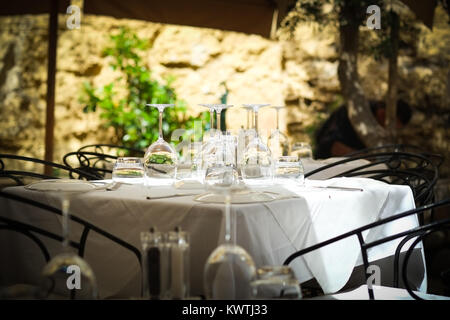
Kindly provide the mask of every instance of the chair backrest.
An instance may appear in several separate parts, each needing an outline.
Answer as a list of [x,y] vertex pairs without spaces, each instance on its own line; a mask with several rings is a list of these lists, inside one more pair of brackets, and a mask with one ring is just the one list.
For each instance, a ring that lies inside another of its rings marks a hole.
[[[85,172],[60,164],[39,159],[9,154],[0,154],[0,178],[7,180],[14,185],[24,185],[28,183],[30,179],[53,179],[67,176],[76,179],[92,180],[96,177],[86,172]],[[44,167],[46,166],[53,168],[54,174],[50,175],[44,174]],[[30,171],[21,169],[21,168],[35,166],[40,167],[41,170],[36,170]]]
[[109,144],[94,144],[88,145],[82,147],[76,151],[68,153],[62,158],[65,165],[96,176],[96,179],[104,179],[107,175],[112,173],[112,167],[116,159],[121,156],[128,156],[143,157],[145,153],[144,151],[124,146],[120,146]]
[[[292,254],[284,261],[284,265],[290,264],[293,260],[310,252],[344,239],[354,236],[358,238],[364,265],[366,281],[368,280],[370,275],[367,271],[369,266],[368,257],[368,249],[399,238],[403,238],[397,247],[394,257],[394,286],[398,286],[399,262],[400,253],[403,246],[411,239],[416,238],[413,243],[406,252],[402,267],[402,276],[406,289],[413,298],[418,299],[422,299],[413,292],[407,278],[407,273],[408,263],[414,248],[425,237],[432,233],[445,229],[450,229],[450,218],[441,220],[414,228],[406,231],[396,233],[381,239],[375,240],[370,242],[366,242],[363,237],[363,232],[379,226],[384,225],[392,221],[397,220],[410,215],[421,214],[428,210],[439,207],[450,206],[450,199],[446,199],[438,202],[403,212],[381,220],[366,225],[330,239],[303,249]],[[368,286],[369,295],[370,299],[375,299],[372,287]]]
[[[38,246],[46,261],[50,261],[50,256],[49,251],[40,237],[43,237],[61,242],[64,240],[62,236],[41,228],[3,216],[0,216],[0,230],[8,230],[17,232],[29,238]],[[70,241],[68,245],[75,249],[76,249],[79,256],[83,258],[85,251],[89,234],[92,231],[108,239],[126,249],[134,255],[135,255],[140,266],[142,267],[141,262],[141,253],[139,249],[125,241],[94,225],[74,215],[69,215],[70,219],[82,226],[82,232],[79,241]],[[32,208],[38,208],[43,210],[47,213],[62,216],[62,212],[61,210],[45,204],[16,195],[0,191],[0,197],[25,204]]]
[[419,153],[414,153],[398,151],[393,152],[374,152],[367,154],[356,154],[352,156],[320,167],[305,174],[306,178],[318,173],[343,164],[350,164],[362,159],[370,161],[366,164],[356,166],[350,169],[335,175],[332,177],[366,177],[392,184],[397,184],[408,185],[412,190],[417,207],[434,202],[434,187],[438,179],[438,169],[435,163],[429,158]]
[[367,155],[375,153],[386,152],[401,152],[416,153],[426,157],[432,161],[438,169],[442,164],[445,159],[441,154],[433,153],[423,150],[423,148],[414,145],[404,144],[390,144],[388,145],[384,145],[376,147],[367,148],[350,153],[345,156],[350,157],[362,155]]

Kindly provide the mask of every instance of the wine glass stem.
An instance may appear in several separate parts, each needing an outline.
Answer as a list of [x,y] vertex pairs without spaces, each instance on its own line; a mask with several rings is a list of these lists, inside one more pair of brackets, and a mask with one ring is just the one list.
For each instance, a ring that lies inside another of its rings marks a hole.
[[277,125],[276,123],[277,132],[279,129],[279,109],[276,109],[276,119]]
[[225,242],[228,244],[235,244],[235,239],[234,232],[235,234],[234,225],[234,220],[231,213],[231,197],[229,193],[225,195]]
[[64,195],[62,201],[62,231],[63,243],[62,241],[63,249],[64,251],[68,251],[69,243],[69,213],[70,201],[67,195]]
[[210,110],[210,134],[211,138],[213,136],[214,120],[214,110]]
[[254,123],[255,133],[255,137],[258,137],[258,110],[254,110]]
[[247,117],[246,128],[248,131],[249,127],[249,111],[247,108],[246,112],[247,110]]
[[159,139],[163,139],[162,126],[162,117],[163,111],[161,110],[159,110]]
[[217,113],[217,129],[220,133],[221,131],[221,110],[218,110]]

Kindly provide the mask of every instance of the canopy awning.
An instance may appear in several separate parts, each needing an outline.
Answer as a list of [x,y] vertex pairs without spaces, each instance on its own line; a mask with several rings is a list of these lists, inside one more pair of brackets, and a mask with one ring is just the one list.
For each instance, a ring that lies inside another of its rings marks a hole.
[[[83,13],[88,14],[108,16],[118,18],[137,19],[161,23],[219,29],[260,35],[269,38],[273,35],[285,15],[289,10],[288,6],[294,7],[296,0],[163,0],[159,1],[145,0],[83,0]],[[66,14],[67,7],[71,4],[71,0],[13,0],[0,4],[0,16],[35,14],[50,14],[49,23],[49,38],[48,61],[46,124],[45,151],[45,160],[53,161],[53,144],[56,62],[58,13]]]
[[124,0],[85,0],[83,11],[86,14],[104,15],[119,18],[137,19],[150,21],[160,23],[219,29],[260,35],[269,38],[277,26],[279,13],[288,2],[295,3],[295,1],[255,0],[168,0],[161,1]]

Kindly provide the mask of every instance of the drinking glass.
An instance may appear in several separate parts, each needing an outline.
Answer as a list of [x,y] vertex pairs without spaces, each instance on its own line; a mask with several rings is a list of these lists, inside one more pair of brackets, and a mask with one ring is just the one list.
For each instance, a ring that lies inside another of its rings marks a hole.
[[119,157],[116,161],[113,168],[112,173],[112,179],[113,181],[129,183],[136,184],[143,184],[144,182],[145,173],[142,158],[132,157]]
[[252,296],[253,299],[301,299],[302,297],[300,285],[294,274],[292,269],[288,266],[265,266],[256,270],[257,279],[251,282]]
[[312,159],[312,150],[311,145],[305,142],[295,142],[292,146],[290,155],[295,156],[296,156],[300,159],[305,158]]
[[200,153],[198,163],[200,163],[200,167],[199,169],[202,175],[204,175],[206,168],[206,164],[210,162],[210,158],[215,156],[214,155],[216,147],[216,131],[214,128],[214,113],[216,104],[198,104],[201,106],[208,108],[210,113],[210,133],[209,137],[205,136],[203,137],[204,139]]
[[222,110],[226,108],[231,107],[223,104],[200,104],[201,106],[209,108],[211,117],[211,126],[213,125],[213,112],[216,111],[217,115],[217,124],[218,128],[214,131],[211,127],[209,139],[204,142],[202,146],[201,155],[201,174],[204,175],[210,166],[221,165],[216,163],[222,158],[223,147],[221,137],[222,135],[220,125],[220,115]]
[[205,185],[210,186],[218,185],[225,186],[232,186],[238,184],[238,173],[236,165],[236,150],[237,144],[236,137],[227,132],[219,137],[216,141],[216,151],[210,163],[208,163],[205,175]]
[[179,162],[177,170],[175,185],[176,188],[203,188],[203,178],[201,171],[201,152],[202,142],[191,142],[188,148],[187,153],[184,158],[185,161],[182,163]]
[[231,211],[231,194],[229,186],[211,185],[210,190],[219,194],[224,194],[225,210],[224,216],[225,220],[225,233],[223,241],[209,256],[205,265],[204,272],[204,288],[206,299],[234,300],[251,299],[251,293],[250,284],[255,279],[256,273],[256,268],[252,258],[245,249],[236,244],[235,227],[235,218]]
[[[56,196],[61,201],[62,221],[62,253],[55,255],[44,267],[42,273],[42,281],[40,285],[39,298],[44,299],[48,298],[51,293],[56,293],[68,298],[93,299],[98,298],[98,292],[96,278],[92,269],[86,261],[70,249],[69,244],[70,239],[69,236],[69,213],[70,203],[73,198],[79,194],[87,192],[96,188],[94,184],[78,180],[57,179],[53,180],[44,180],[26,186],[27,189],[44,192]],[[69,278],[72,273],[78,273],[80,278],[74,277],[72,282]]]
[[170,184],[175,177],[177,168],[178,158],[177,152],[175,150],[171,145],[164,140],[162,130],[162,122],[163,112],[165,108],[175,106],[172,104],[146,104],[149,106],[158,108],[159,114],[159,136],[156,142],[149,146],[144,156],[144,167],[148,180],[158,179],[157,183],[159,184],[166,179]]
[[252,106],[254,114],[254,119],[255,137],[251,140],[247,146],[241,159],[241,174],[244,182],[249,185],[270,185],[273,181],[273,161],[270,149],[261,139],[258,132],[258,112],[261,107],[268,106],[268,104],[247,104],[246,106]]
[[248,145],[250,141],[252,141],[255,136],[255,129],[251,126],[253,126],[253,106],[242,106],[246,111],[247,120],[245,129],[240,129],[238,138],[237,147],[237,166],[240,178],[242,175],[241,168],[242,164],[242,161],[245,150]]
[[304,185],[304,169],[301,160],[294,156],[281,156],[276,160],[275,165],[275,183],[280,184],[292,183],[298,185]]
[[281,156],[287,156],[289,152],[289,142],[287,137],[284,133],[280,131],[279,126],[279,113],[280,109],[284,108],[284,106],[272,106],[276,111],[276,129],[272,131],[272,132],[268,140],[268,145],[272,153],[274,159]]

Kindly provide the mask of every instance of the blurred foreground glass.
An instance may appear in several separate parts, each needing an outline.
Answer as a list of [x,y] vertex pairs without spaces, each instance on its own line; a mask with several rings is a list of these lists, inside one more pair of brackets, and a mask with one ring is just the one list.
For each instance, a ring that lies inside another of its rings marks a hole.
[[313,155],[311,145],[305,142],[296,142],[292,144],[290,155],[292,156],[296,156],[299,158],[297,159],[307,158],[312,159]]
[[171,299],[185,299],[189,297],[190,291],[190,271],[189,267],[190,261],[189,257],[190,255],[190,240],[189,234],[178,227],[175,230],[168,233],[169,253],[169,258],[170,282],[168,298]]
[[73,249],[69,246],[70,242],[70,227],[69,229],[70,217],[69,211],[71,200],[76,196],[94,190],[97,186],[86,181],[63,179],[56,179],[54,180],[43,180],[26,186],[25,188],[31,190],[44,192],[48,194],[53,195],[61,200],[62,223],[62,252],[53,257],[44,267],[42,273],[42,278],[38,294],[40,299],[52,299],[51,294],[56,294],[68,299],[98,299],[98,292],[96,278],[94,272],[87,262],[76,253],[72,251]]
[[178,154],[172,146],[164,140],[162,130],[162,122],[163,112],[165,108],[175,106],[172,104],[148,104],[146,105],[158,108],[159,114],[159,137],[147,150],[144,156],[144,166],[148,184],[153,184],[153,180],[157,178],[156,184],[164,184],[166,183],[160,183],[166,180],[167,183],[172,183],[174,177],[175,179],[178,160]]
[[277,159],[275,165],[275,183],[279,184],[292,183],[299,185],[304,185],[304,168],[301,161],[295,156],[282,156]]
[[225,198],[225,234],[223,243],[216,248],[209,256],[205,265],[204,272],[204,288],[206,299],[221,300],[236,300],[251,299],[251,294],[250,284],[255,278],[255,274],[256,268],[253,260],[246,250],[235,243],[236,240],[235,231],[236,224],[234,214],[231,213],[231,196],[229,187],[216,187],[211,188],[213,192],[224,194]]
[[113,168],[112,173],[112,179],[113,181],[129,183],[138,184],[143,184],[144,182],[145,173],[142,158],[130,157],[119,157],[116,161]]
[[251,282],[252,298],[255,299],[301,299],[302,297],[300,285],[294,274],[292,269],[288,266],[266,266],[258,269],[257,272],[257,279]]

